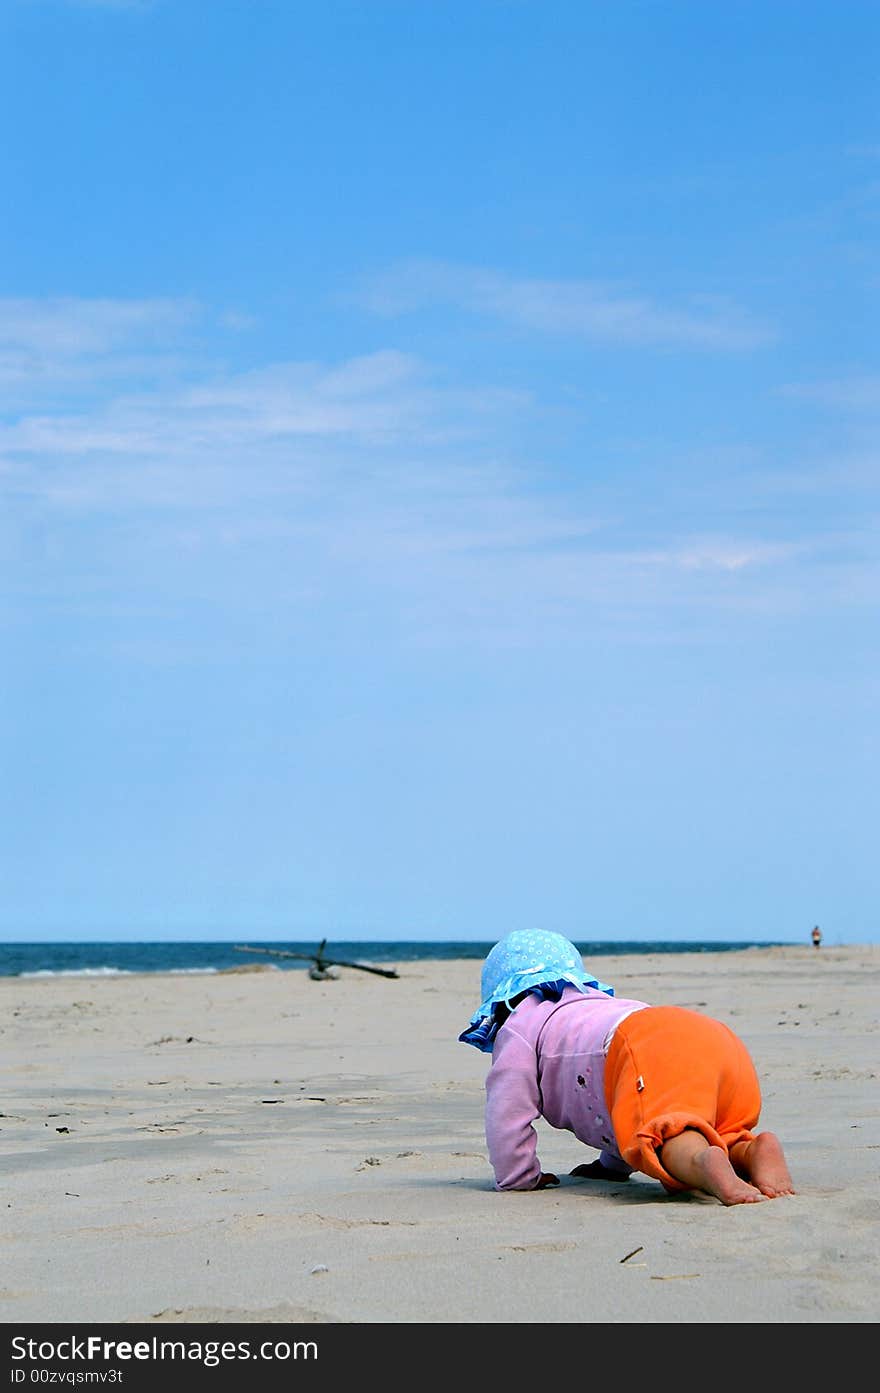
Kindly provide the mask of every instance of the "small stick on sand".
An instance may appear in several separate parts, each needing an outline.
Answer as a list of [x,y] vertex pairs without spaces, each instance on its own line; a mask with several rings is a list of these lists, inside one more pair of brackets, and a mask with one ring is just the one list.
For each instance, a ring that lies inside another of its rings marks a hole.
[[621,1264],[626,1262],[637,1254],[643,1251],[643,1246],[639,1246],[619,1260]]

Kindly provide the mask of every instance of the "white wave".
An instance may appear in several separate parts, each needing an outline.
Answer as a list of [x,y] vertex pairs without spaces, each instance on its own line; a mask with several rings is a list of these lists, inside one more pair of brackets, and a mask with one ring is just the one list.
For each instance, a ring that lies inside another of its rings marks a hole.
[[123,969],[108,966],[74,969],[39,969],[20,972],[19,977],[111,977],[127,975],[136,975],[149,972],[167,973],[169,975],[201,975],[214,974],[219,970],[215,967],[202,967],[155,969]]

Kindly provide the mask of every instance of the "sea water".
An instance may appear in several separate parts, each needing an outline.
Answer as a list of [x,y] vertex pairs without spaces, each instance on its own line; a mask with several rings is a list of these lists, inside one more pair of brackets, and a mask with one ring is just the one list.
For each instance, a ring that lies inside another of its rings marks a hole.
[[[0,943],[0,976],[46,976],[57,975],[104,976],[139,973],[214,973],[231,968],[259,964],[283,970],[308,970],[317,956],[320,942],[261,940],[242,938],[237,941],[174,941],[18,942]],[[460,959],[483,960],[492,947],[495,940],[377,941],[327,940],[323,950],[326,961],[393,967],[409,962]],[[722,952],[777,945],[755,941],[574,941],[585,959],[598,956],[657,953]]]

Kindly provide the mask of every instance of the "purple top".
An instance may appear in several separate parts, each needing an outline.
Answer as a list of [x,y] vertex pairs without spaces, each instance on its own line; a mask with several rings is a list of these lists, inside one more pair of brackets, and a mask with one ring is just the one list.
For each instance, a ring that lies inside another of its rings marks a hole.
[[599,1150],[602,1164],[626,1176],[632,1172],[619,1155],[605,1103],[604,1090],[605,1056],[615,1028],[627,1015],[648,1005],[642,1001],[614,998],[599,989],[567,987],[557,1002],[528,995],[497,1032],[486,1087],[485,1128],[496,1190],[534,1190],[542,1171],[537,1156],[537,1137],[533,1124],[541,1116],[552,1126],[572,1132],[582,1142]]

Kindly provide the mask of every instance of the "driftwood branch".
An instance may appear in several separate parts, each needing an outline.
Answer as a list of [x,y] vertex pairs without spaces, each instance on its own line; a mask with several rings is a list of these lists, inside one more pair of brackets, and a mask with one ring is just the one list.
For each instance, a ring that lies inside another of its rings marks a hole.
[[360,963],[336,959],[326,956],[324,950],[326,943],[325,938],[321,943],[316,953],[300,953],[284,950],[242,945],[234,945],[235,951],[263,954],[312,962],[317,970],[321,972],[329,966],[348,967],[389,978],[397,978],[399,975],[396,969],[387,969]]

